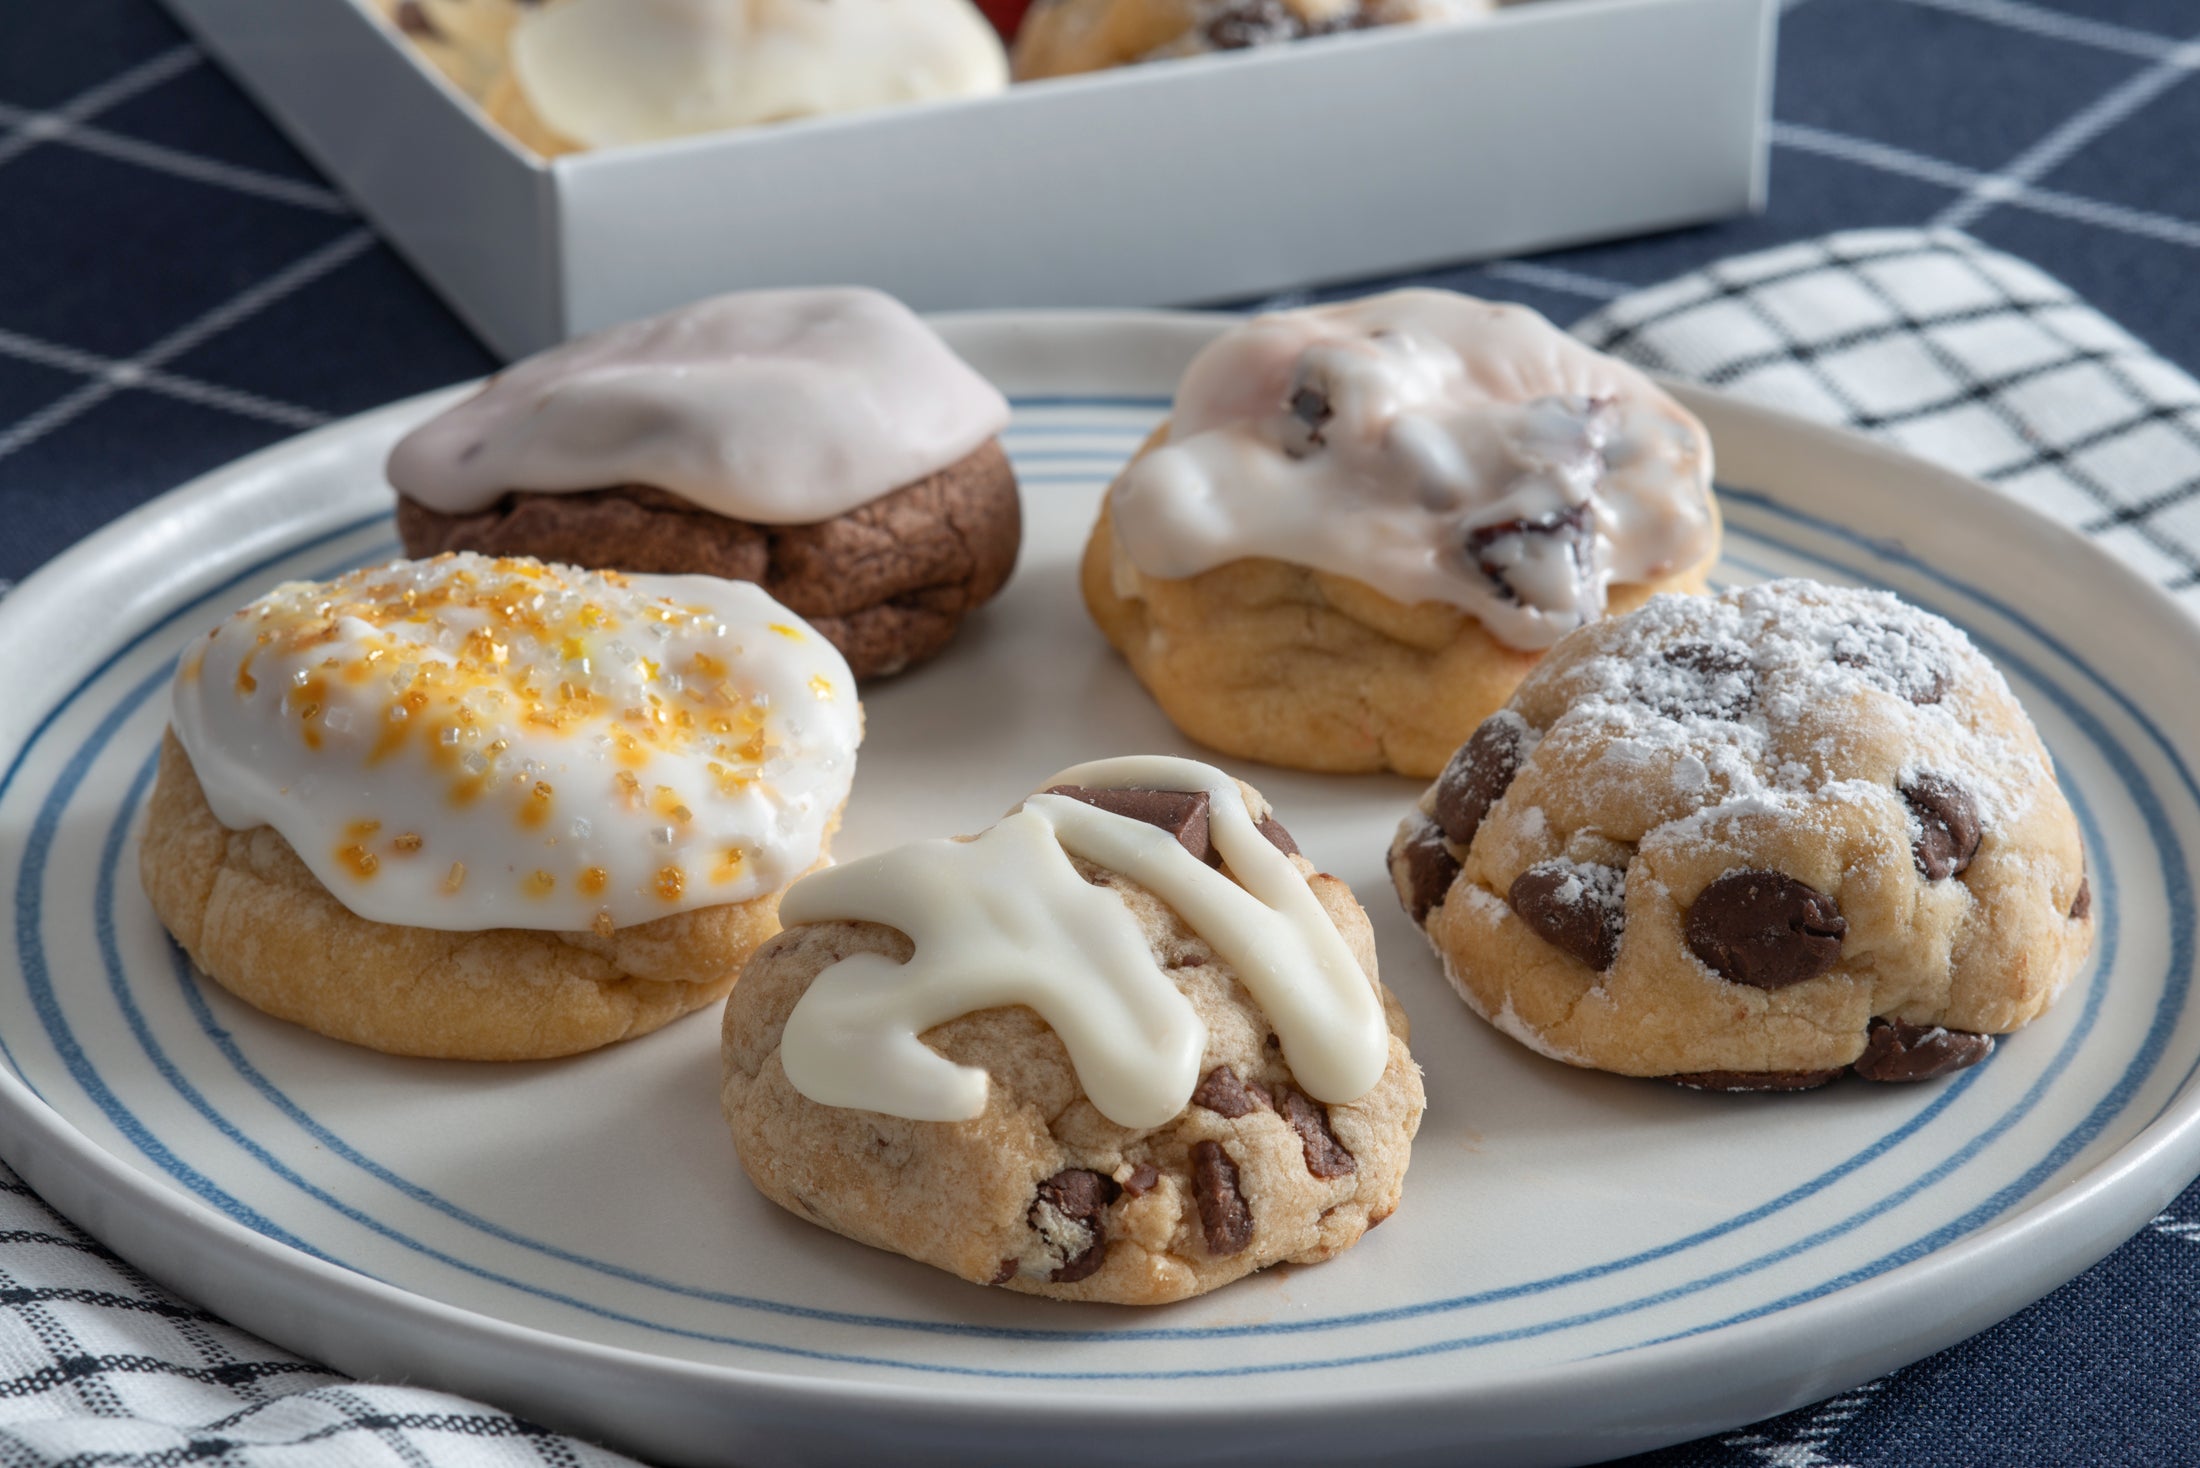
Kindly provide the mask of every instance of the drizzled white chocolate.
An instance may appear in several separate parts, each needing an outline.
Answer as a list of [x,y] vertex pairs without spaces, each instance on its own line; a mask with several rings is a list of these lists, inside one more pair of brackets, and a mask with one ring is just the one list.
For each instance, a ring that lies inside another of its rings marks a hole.
[[900,103],[999,92],[1009,80],[1006,54],[996,34],[969,0],[564,0],[521,15],[510,42],[514,72],[525,96],[549,127],[582,145],[601,147]]
[[562,493],[638,484],[664,489],[714,513],[761,524],[803,524],[829,519],[945,468],[981,447],[1008,423],[1007,401],[902,304],[877,290],[833,288],[734,293],[585,337],[534,356],[495,376],[481,391],[414,430],[394,447],[387,475],[398,491],[433,509],[460,515],[485,509],[511,491]]
[[1214,341],[1191,362],[1179,386],[1165,442],[1132,463],[1110,493],[1120,553],[1149,577],[1185,578],[1244,557],[1268,557],[1354,578],[1401,602],[1440,601],[1466,610],[1509,646],[1538,649],[1602,613],[1609,585],[1661,576],[1699,561],[1712,550],[1711,446],[1696,420],[1636,370],[1577,343],[1531,311],[1434,290],[1405,290],[1342,305],[1264,315]]
[[273,826],[340,903],[367,920],[437,929],[611,930],[693,908],[746,900],[780,888],[818,862],[827,826],[849,791],[862,719],[852,678],[836,650],[754,585],[701,577],[624,576],[462,554],[374,567],[324,583],[284,583],[187,647],[173,687],[173,723],[216,817],[232,829]]
[[789,1017],[778,1052],[791,1084],[814,1102],[923,1120],[956,1121],[983,1113],[990,1083],[985,1071],[946,1060],[919,1038],[934,1025],[988,1008],[1027,1004],[1060,1036],[1092,1104],[1111,1120],[1133,1129],[1159,1126],[1183,1110],[1198,1082],[1207,1033],[1190,1004],[1155,962],[1138,924],[1116,894],[1082,879],[1070,855],[1131,878],[1165,902],[1231,966],[1267,1015],[1299,1085],[1320,1101],[1347,1104],[1376,1085],[1388,1060],[1388,1030],[1375,990],[1297,869],[1258,829],[1234,780],[1211,766],[1184,759],[1134,756],[1065,769],[1046,784],[1207,793],[1211,836],[1231,875],[1208,867],[1163,829],[1062,796],[1039,794],[978,838],[920,842],[816,874],[790,889],[780,909],[788,925],[835,920],[883,922],[910,936],[916,951],[905,965],[875,953],[846,957],[817,977]]

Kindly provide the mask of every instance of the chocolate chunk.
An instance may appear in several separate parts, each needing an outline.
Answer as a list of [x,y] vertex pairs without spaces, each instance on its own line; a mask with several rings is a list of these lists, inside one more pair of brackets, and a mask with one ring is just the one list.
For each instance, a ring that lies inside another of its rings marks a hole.
[[1300,849],[1288,832],[1271,814],[1260,819],[1256,826],[1261,835],[1280,851],[1289,856],[1301,855]]
[[1019,1269],[1019,1261],[1014,1258],[1008,1258],[1003,1260],[989,1283],[995,1286],[1003,1285],[1015,1277]]
[[1193,1103],[1228,1119],[1237,1119],[1270,1103],[1267,1092],[1257,1086],[1248,1087],[1229,1065],[1217,1065],[1205,1075],[1190,1099]]
[[1052,1271],[1049,1277],[1054,1283],[1073,1282],[1090,1276],[1101,1268],[1106,1253],[1105,1208],[1119,1196],[1122,1189],[1110,1177],[1089,1169],[1066,1169],[1040,1183],[1026,1218],[1034,1228],[1041,1228],[1040,1216],[1042,1208],[1050,1208],[1064,1220],[1085,1225],[1091,1235],[1090,1244]]
[[2080,921],[2089,919],[2092,907],[2092,900],[2089,877],[2082,875],[2080,885],[2068,913],[2069,919]]
[[1209,796],[1204,792],[1180,792],[1143,789],[1103,789],[1065,785],[1050,788],[1046,793],[1065,797],[1169,831],[1195,857],[1210,865],[1219,865],[1221,858],[1211,839],[1209,824]]
[[1142,1197],[1157,1185],[1160,1177],[1159,1171],[1149,1163],[1134,1164],[1129,1174],[1121,1183],[1124,1194],[1133,1199]]
[[1581,585],[1593,572],[1594,511],[1591,502],[1585,501],[1540,517],[1521,517],[1469,529],[1464,539],[1466,560],[1489,581],[1503,602],[1535,605],[1512,580],[1524,564],[1562,559],[1573,584]]
[[1416,824],[1398,847],[1398,858],[1404,866],[1407,910],[1415,924],[1423,923],[1430,910],[1444,901],[1453,882],[1461,870],[1461,865],[1446,845],[1443,833],[1434,822],[1425,817],[1416,816]]
[[1919,651],[1911,641],[1909,634],[1883,623],[1866,621],[1845,629],[1833,645],[1832,658],[1835,663],[1858,671],[1878,686],[1922,707],[1940,702],[1948,686],[1948,670],[1937,656]]
[[1841,1068],[1812,1071],[1754,1072],[1717,1071],[1674,1074],[1658,1078],[1671,1084],[1693,1090],[1728,1092],[1776,1092],[1808,1090],[1830,1083],[1843,1073]]
[[1973,1065],[1990,1055],[1997,1044],[1993,1036],[1878,1017],[1870,1020],[1865,1051],[1852,1066],[1857,1075],[1869,1081],[1893,1083],[1933,1079]]
[[1277,1091],[1278,1111],[1300,1136],[1306,1167],[1311,1176],[1321,1179],[1331,1179],[1356,1173],[1356,1158],[1337,1139],[1332,1131],[1327,1108],[1294,1087],[1284,1086]]
[[1668,647],[1661,657],[1665,668],[1647,670],[1646,701],[1659,713],[1676,721],[1691,718],[1734,720],[1749,710],[1756,698],[1755,671],[1747,650],[1736,644],[1718,645],[1693,640]]
[[1236,1164],[1219,1142],[1204,1139],[1192,1146],[1193,1190],[1209,1252],[1224,1256],[1240,1253],[1251,1241],[1253,1226],[1251,1211],[1241,1192]]
[[1236,0],[1206,20],[1201,33],[1210,49],[1233,50],[1365,28],[1377,22],[1364,6],[1357,6],[1339,15],[1311,20],[1280,0]]
[[1920,824],[1921,832],[1913,847],[1916,865],[1930,882],[1961,874],[1971,864],[1981,843],[1982,830],[1973,799],[1965,787],[1939,774],[1924,772],[1899,789]]
[[1320,430],[1335,414],[1326,395],[1314,387],[1300,387],[1291,395],[1290,410],[1293,417],[1306,426],[1306,441],[1312,446],[1321,446],[1326,442]]
[[1615,961],[1624,926],[1623,889],[1625,870],[1610,866],[1555,860],[1538,863],[1519,875],[1509,888],[1508,901],[1521,921],[1546,942],[1601,973]]
[[1731,981],[1771,991],[1820,976],[1838,962],[1847,926],[1833,898],[1785,874],[1769,871],[1740,871],[1727,874],[1705,887],[1688,910],[1684,934],[1691,952],[1713,972]]
[[1510,786],[1520,767],[1526,727],[1517,715],[1503,710],[1483,722],[1449,761],[1437,781],[1433,815],[1436,823],[1453,842],[1462,847],[1470,845],[1488,811]]
[[394,19],[399,29],[405,34],[426,39],[440,39],[442,32],[418,0],[401,0],[394,13]]

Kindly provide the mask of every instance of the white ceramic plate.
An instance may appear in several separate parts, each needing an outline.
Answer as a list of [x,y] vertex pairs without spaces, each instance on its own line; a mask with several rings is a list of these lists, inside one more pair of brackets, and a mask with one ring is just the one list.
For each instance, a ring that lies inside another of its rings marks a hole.
[[[134,843],[176,650],[189,635],[282,577],[321,576],[395,552],[378,466],[389,442],[447,396],[400,404],[275,448],[146,506],[33,577],[0,610],[0,882],[12,896],[0,958],[0,1151],[46,1196],[142,1267],[248,1327],[345,1370],[441,1384],[667,1461],[862,1462],[1213,1460],[1542,1462],[1600,1457],[1697,1435],[1823,1396],[1973,1332],[2071,1276],[2140,1225],[2200,1167],[2200,1021],[2189,1004],[2200,797],[2189,766],[2200,715],[2200,635],[2165,601],[2086,545],[1972,484],[1855,439],[1691,392],[1717,440],[1732,581],[1789,573],[1886,585],[1964,625],[2006,672],[2052,747],[2086,830],[2099,934],[2097,957],[2055,1010],[1978,1069],[1927,1087],[1840,1085],[1799,1097],[1705,1096],[1561,1067],[1498,1037],[1456,1002],[1388,891],[1382,853],[1413,784],[1249,769],[1313,859],[1350,881],[1374,916],[1385,976],[1410,1011],[1430,1099],[1400,1213],[1338,1262],[1269,1273],[1163,1311],[1068,1306],[977,1288],[818,1230],[764,1203],[741,1177],[716,1110],[716,1015],[577,1060],[510,1067],[397,1060],[341,1046],[263,1017],[192,977],[137,890]],[[1025,481],[1029,536],[1016,581],[939,662],[877,690],[841,855],[982,827],[1059,766],[1107,753],[1186,749],[1083,617],[1072,571],[1101,486],[1149,428],[1211,319],[1148,315],[1020,315],[949,321],[957,347],[1019,399],[1008,441]]]

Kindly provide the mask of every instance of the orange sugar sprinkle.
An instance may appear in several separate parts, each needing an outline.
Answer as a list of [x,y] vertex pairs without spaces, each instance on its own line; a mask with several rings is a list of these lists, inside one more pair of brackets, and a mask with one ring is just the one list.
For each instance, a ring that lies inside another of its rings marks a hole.
[[659,870],[655,879],[655,891],[660,898],[668,902],[680,900],[685,888],[685,873],[679,866],[667,865]]
[[424,845],[424,838],[417,833],[404,833],[395,838],[392,844],[394,850],[400,854],[408,855],[418,852]]
[[594,916],[591,925],[595,935],[604,938],[610,938],[615,931],[615,925],[608,909],[599,909]]
[[373,819],[363,819],[349,824],[346,828],[346,837],[352,841],[360,842],[370,838],[381,829],[381,822]]
[[622,770],[615,773],[615,780],[621,794],[630,807],[642,799],[639,779],[630,771]]
[[801,630],[788,624],[775,622],[770,625],[770,630],[775,633],[794,641],[800,641],[805,637]]
[[359,844],[341,847],[336,853],[338,860],[346,866],[357,879],[364,880],[371,879],[379,868],[379,858]]
[[466,881],[466,868],[463,862],[454,861],[441,884],[444,893],[454,895],[460,891]]
[[710,679],[722,679],[727,673],[726,664],[706,653],[698,652],[693,655],[691,661],[699,674]]
[[730,847],[722,852],[712,874],[713,883],[722,883],[733,880],[738,877],[746,863],[746,853],[739,847]]
[[601,893],[607,885],[608,874],[605,868],[598,866],[591,866],[584,869],[577,880],[577,889],[585,895],[595,895]]
[[829,679],[820,673],[809,678],[809,686],[816,698],[822,701],[830,700],[834,695],[833,687]]
[[537,869],[526,878],[522,888],[529,897],[541,897],[549,895],[555,889],[555,878],[545,870]]

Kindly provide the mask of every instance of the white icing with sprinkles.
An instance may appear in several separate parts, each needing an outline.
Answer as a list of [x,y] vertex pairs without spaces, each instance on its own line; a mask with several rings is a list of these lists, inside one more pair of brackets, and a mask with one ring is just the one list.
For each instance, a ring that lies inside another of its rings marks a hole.
[[1120,551],[1147,576],[1183,579],[1243,557],[1267,557],[1351,577],[1400,602],[1446,602],[1475,616],[1499,641],[1538,650],[1603,613],[1609,586],[1666,575],[1704,559],[1713,546],[1710,441],[1695,419],[1640,373],[1573,340],[1532,311],[1435,290],[1403,290],[1350,303],[1260,316],[1203,349],[1181,379],[1165,442],[1131,464],[1110,494]]
[[217,819],[232,829],[273,826],[340,903],[368,920],[436,929],[612,930],[690,909],[746,900],[781,888],[820,860],[828,824],[848,795],[862,722],[852,676],[832,646],[753,584],[704,577],[626,576],[465,554],[368,568],[325,583],[284,583],[187,648],[173,686],[173,723]]
[[907,934],[916,950],[907,964],[873,953],[850,955],[818,976],[787,1020],[778,1053],[790,1083],[813,1102],[922,1120],[963,1121],[983,1113],[990,1085],[986,1071],[950,1062],[922,1042],[924,1031],[962,1015],[1001,1006],[1028,1005],[1059,1035],[1095,1108],[1125,1128],[1155,1128],[1182,1112],[1197,1084],[1207,1036],[1189,1002],[1156,964],[1138,923],[1116,893],[1085,881],[1070,855],[1131,878],[1165,902],[1232,967],[1268,1017],[1298,1083],[1319,1101],[1346,1104],[1372,1089],[1387,1067],[1390,1035],[1374,988],[1297,868],[1260,833],[1234,780],[1211,766],[1181,758],[1133,757],[1081,765],[1057,774],[1047,784],[1207,793],[1211,836],[1231,875],[1209,868],[1163,829],[1065,797],[1041,794],[975,839],[919,842],[813,875],[789,890],[780,912],[787,925],[845,919],[883,923]]
[[952,465],[990,441],[1009,421],[1008,402],[901,303],[875,289],[825,288],[734,293],[581,338],[527,359],[492,378],[481,391],[412,431],[393,449],[386,472],[397,491],[433,509],[460,515],[487,509],[509,492],[569,493],[634,484],[662,489],[718,514],[754,523],[803,524],[830,519]]

